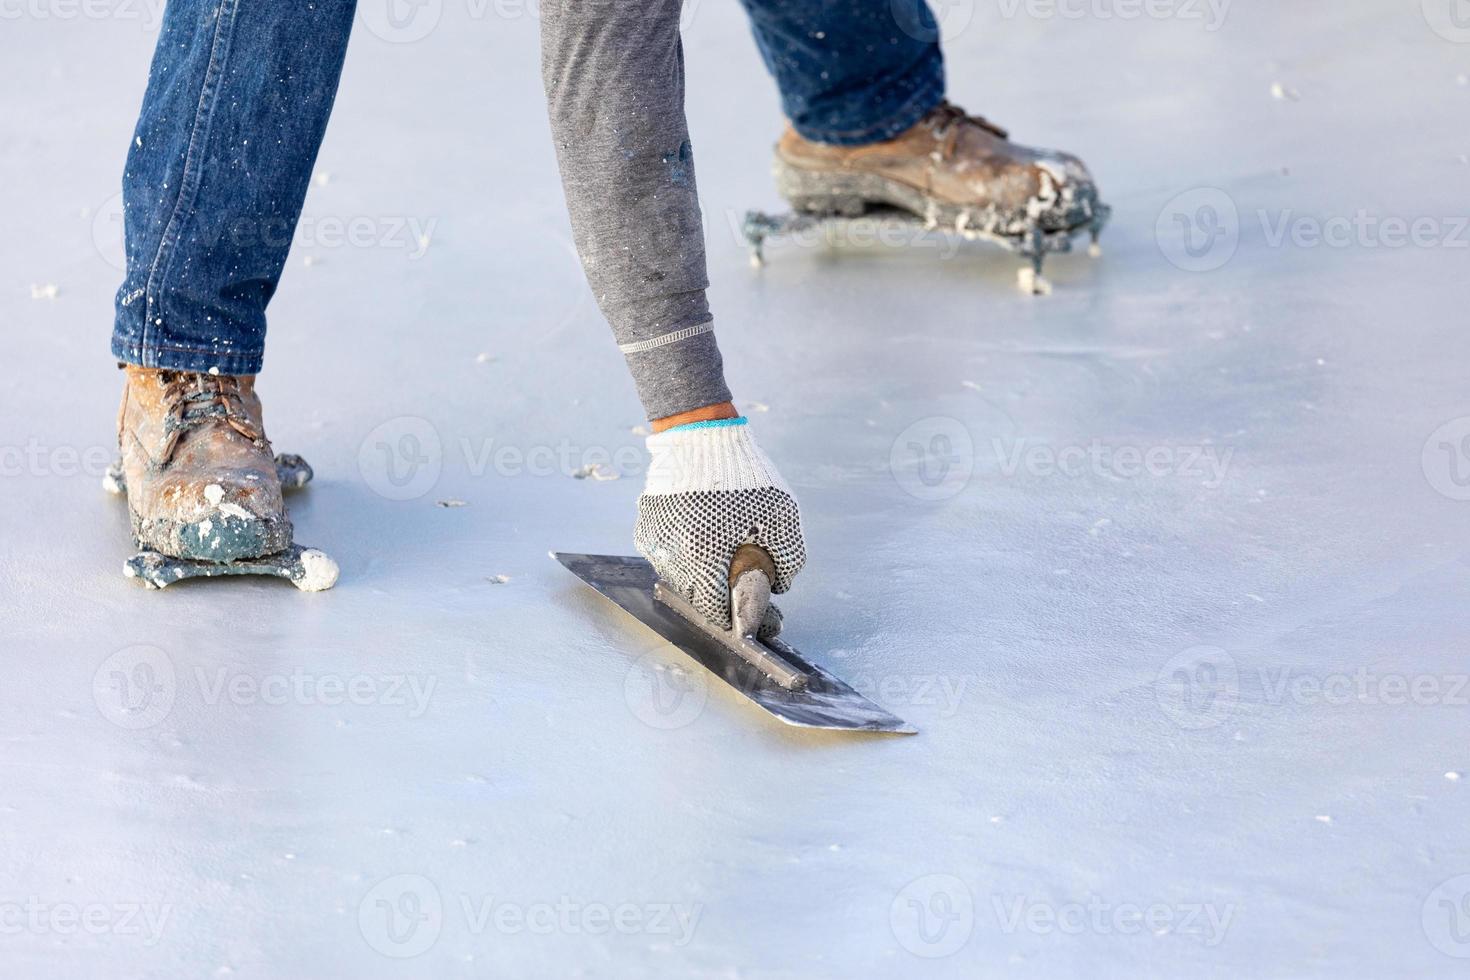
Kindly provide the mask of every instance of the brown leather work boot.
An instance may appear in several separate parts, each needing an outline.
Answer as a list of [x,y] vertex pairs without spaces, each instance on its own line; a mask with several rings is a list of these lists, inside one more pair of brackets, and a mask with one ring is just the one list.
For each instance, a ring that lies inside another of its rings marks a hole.
[[1004,236],[1072,230],[1091,224],[1097,204],[1097,188],[1083,163],[1073,155],[1027,147],[1010,141],[1006,131],[945,101],[912,127],[892,140],[858,146],[840,146],[807,141],[788,126],[776,147],[775,174],[779,191],[797,211],[849,215],[861,214],[869,205],[886,205],[907,210],[935,224]]
[[293,536],[272,451],[263,429],[261,404],[254,390],[254,378],[177,372],[128,365],[118,426],[124,478],[133,531],[139,546],[175,557],[224,562],[273,554],[290,546]]

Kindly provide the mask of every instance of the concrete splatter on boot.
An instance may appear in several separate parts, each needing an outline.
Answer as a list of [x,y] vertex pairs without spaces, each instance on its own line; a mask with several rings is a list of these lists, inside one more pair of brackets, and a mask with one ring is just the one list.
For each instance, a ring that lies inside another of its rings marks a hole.
[[175,372],[126,365],[126,384],[118,421],[119,446],[133,532],[139,546],[169,556],[213,562],[227,562],[279,553],[292,545],[292,526],[286,514],[276,463],[264,431],[261,405],[254,389],[254,378]]
[[1095,183],[1081,160],[1069,154],[1011,143],[1005,130],[946,101],[893,140],[857,146],[839,146],[806,140],[789,127],[776,146],[775,171],[778,189],[798,212],[857,215],[872,205],[885,205],[909,211],[933,224],[1004,237],[1071,231],[1092,225],[1099,201]]

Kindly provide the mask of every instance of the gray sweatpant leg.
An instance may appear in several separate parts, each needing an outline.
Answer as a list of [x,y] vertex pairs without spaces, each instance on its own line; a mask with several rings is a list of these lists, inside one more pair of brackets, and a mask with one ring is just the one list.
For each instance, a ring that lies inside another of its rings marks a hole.
[[683,55],[679,32],[680,0],[541,0],[542,68],[553,135],[575,241],[587,278],[623,352],[649,418],[656,419],[730,399],[705,294],[707,279],[702,225],[684,109]]

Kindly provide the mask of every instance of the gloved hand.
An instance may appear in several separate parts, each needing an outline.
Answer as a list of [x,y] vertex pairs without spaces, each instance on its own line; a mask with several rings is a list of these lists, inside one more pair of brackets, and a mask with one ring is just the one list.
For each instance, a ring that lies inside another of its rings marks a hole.
[[[776,576],[771,592],[785,593],[806,560],[798,506],[792,491],[757,445],[744,418],[681,425],[646,439],[651,459],[645,490],[639,499],[634,543],[665,583],[681,593],[718,628],[730,629],[729,574],[731,560],[740,544],[753,543],[765,549],[774,561]],[[769,635],[779,630],[779,613],[772,608],[761,635]]]

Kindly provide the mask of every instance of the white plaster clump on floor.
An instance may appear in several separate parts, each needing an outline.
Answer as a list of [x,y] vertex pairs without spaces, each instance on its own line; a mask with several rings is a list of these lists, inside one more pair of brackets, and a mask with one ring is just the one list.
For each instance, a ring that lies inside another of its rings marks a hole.
[[336,562],[324,553],[314,548],[303,551],[300,558],[304,573],[298,585],[304,591],[321,591],[331,588],[337,581],[339,574],[339,567]]

